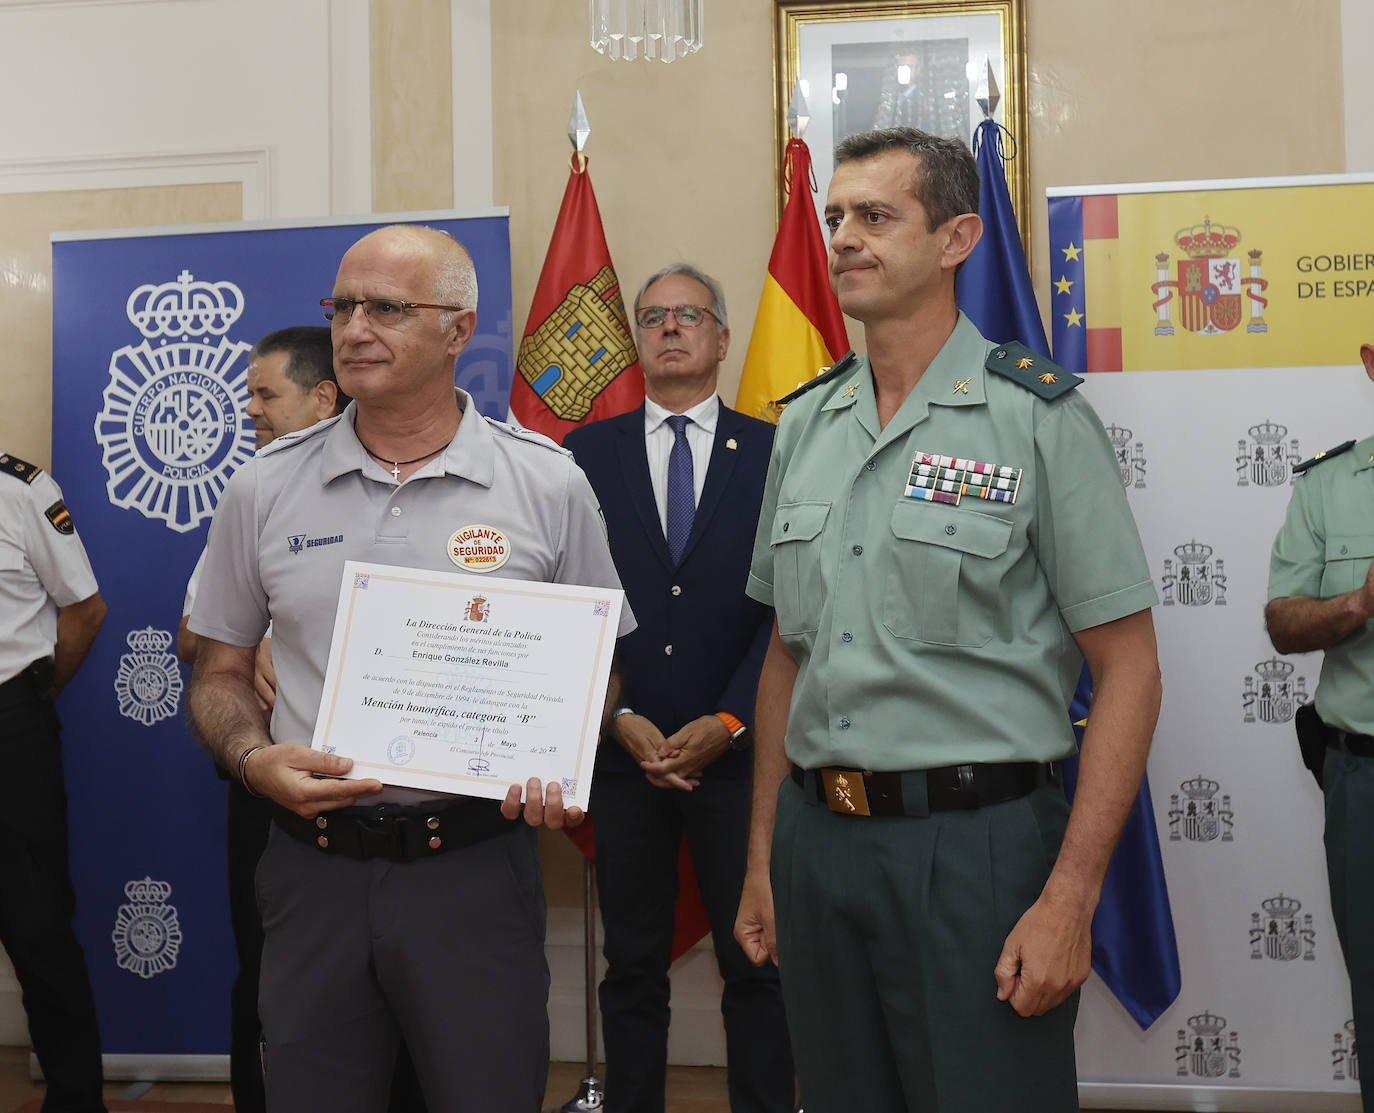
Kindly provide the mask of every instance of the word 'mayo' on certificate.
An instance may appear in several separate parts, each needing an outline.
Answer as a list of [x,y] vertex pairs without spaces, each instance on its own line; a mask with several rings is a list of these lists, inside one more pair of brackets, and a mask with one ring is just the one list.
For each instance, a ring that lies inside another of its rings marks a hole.
[[319,716],[312,745],[354,759],[351,777],[376,777],[388,784],[500,799],[509,785],[533,777],[561,783],[565,798],[585,806],[623,596],[620,591],[346,562]]

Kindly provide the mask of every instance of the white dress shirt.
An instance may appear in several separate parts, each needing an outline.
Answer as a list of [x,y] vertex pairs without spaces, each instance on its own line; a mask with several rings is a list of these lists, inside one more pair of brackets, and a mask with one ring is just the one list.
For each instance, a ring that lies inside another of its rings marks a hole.
[[[673,430],[666,420],[673,412],[646,398],[644,403],[646,449],[652,489],[662,529],[667,535],[667,483],[669,458],[675,439]],[[712,451],[720,404],[719,394],[713,393],[707,399],[683,413],[691,421],[686,427],[686,435],[693,459],[694,505],[699,505]]]

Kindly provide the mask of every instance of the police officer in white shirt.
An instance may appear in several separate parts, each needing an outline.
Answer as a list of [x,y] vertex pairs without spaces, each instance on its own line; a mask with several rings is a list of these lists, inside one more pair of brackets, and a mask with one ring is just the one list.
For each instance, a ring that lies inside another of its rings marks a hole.
[[66,802],[55,697],[73,676],[89,650],[106,614],[92,569],[56,482],[41,469],[16,457],[0,453],[0,762],[9,790],[0,813],[0,940],[11,958],[23,993],[32,1042],[47,1082],[43,1113],[102,1113],[102,1065],[95,1007],[83,953],[71,927],[75,901],[69,868]]

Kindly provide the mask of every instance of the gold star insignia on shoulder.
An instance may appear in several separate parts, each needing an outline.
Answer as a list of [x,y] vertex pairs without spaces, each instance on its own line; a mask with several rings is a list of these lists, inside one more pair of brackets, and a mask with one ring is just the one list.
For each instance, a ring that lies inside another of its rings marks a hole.
[[855,395],[859,385],[856,381],[848,385],[845,389],[843,393],[846,398],[853,398]]
[[1038,376],[1040,382],[1049,385],[1053,384],[1057,382],[1057,377],[1052,373],[1047,372]]
[[1023,369],[1029,368],[1034,364],[1034,360],[1028,357],[1022,357],[1017,362],[1017,367]]
[[967,394],[968,392],[968,387],[971,382],[971,377],[961,380],[956,380],[953,392]]

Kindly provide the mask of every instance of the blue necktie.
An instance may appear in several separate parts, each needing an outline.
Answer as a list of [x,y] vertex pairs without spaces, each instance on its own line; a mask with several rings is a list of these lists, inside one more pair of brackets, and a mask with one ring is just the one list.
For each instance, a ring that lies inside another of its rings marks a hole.
[[691,419],[683,415],[671,415],[665,420],[673,429],[675,439],[669,457],[667,482],[666,537],[670,554],[675,564],[679,563],[692,528],[695,512],[694,472],[692,453],[684,430]]

